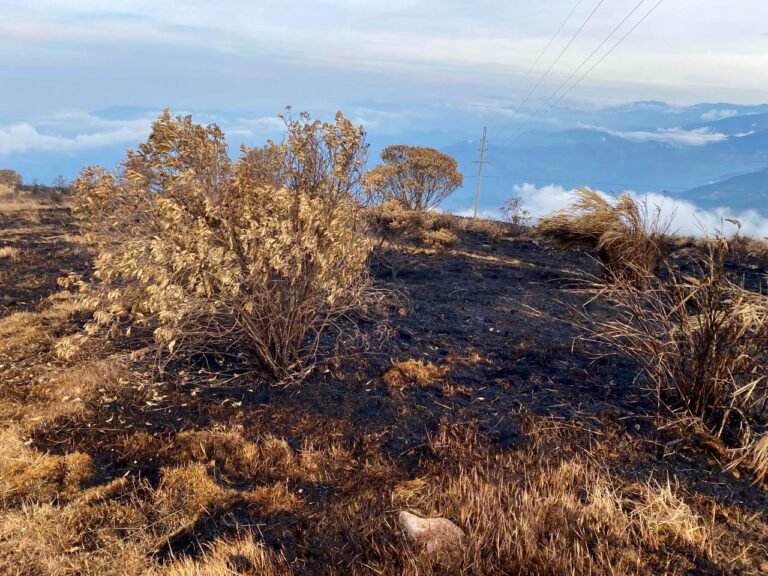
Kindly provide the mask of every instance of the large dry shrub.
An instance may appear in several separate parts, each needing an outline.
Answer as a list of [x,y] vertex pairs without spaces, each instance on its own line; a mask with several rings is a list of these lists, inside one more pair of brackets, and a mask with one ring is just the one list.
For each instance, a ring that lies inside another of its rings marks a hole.
[[634,282],[642,282],[649,275],[656,271],[663,258],[663,243],[669,223],[662,221],[658,210],[650,211],[647,206],[634,200],[629,194],[624,194],[613,200],[606,198],[597,192],[586,188],[577,190],[574,203],[539,221],[539,232],[559,247],[568,248],[576,247],[595,250],[607,277],[614,279],[627,279]]
[[365,183],[371,197],[387,200],[395,200],[411,210],[428,210],[436,207],[463,184],[463,176],[458,170],[458,165],[455,159],[432,148],[402,145],[392,145],[385,148],[381,154],[382,164],[374,168],[366,175]]
[[595,315],[588,326],[594,340],[606,343],[637,361],[645,378],[656,389],[660,403],[674,412],[698,419],[714,434],[742,443],[750,442],[753,433],[765,427],[768,401],[768,297],[744,289],[736,284],[724,273],[723,262],[727,248],[724,241],[712,242],[709,252],[698,265],[699,274],[686,276],[670,268],[662,277],[647,275],[642,287],[626,281],[603,284],[597,297],[608,303],[614,312],[610,319]]
[[312,121],[304,114],[297,119],[285,118],[287,131],[285,142],[243,152],[235,163],[229,158],[223,132],[217,127],[196,125],[189,116],[173,118],[167,110],[155,123],[147,141],[129,155],[115,174],[99,168],[86,168],[76,183],[75,208],[82,218],[84,233],[96,245],[95,278],[85,302],[95,311],[88,331],[151,329],[156,342],[170,352],[195,352],[224,347],[251,351],[265,367],[282,377],[310,364],[324,332],[353,313],[364,311],[374,297],[366,266],[371,247],[357,198],[366,152],[363,129],[354,126],[339,113],[334,124]]

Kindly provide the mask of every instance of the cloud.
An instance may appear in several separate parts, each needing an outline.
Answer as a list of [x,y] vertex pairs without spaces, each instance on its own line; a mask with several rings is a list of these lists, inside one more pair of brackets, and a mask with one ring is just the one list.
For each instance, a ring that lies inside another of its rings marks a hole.
[[681,128],[659,129],[655,131],[626,131],[612,130],[607,128],[591,126],[586,126],[588,128],[637,143],[650,142],[659,142],[679,146],[705,146],[709,144],[721,142],[727,140],[728,136],[724,134],[711,132],[708,128],[702,128],[691,130],[686,130]]
[[[701,236],[706,233],[712,235],[718,230],[730,235],[736,231],[735,226],[726,222],[726,219],[735,219],[742,223],[742,233],[756,238],[768,237],[768,219],[754,210],[737,212],[729,208],[723,207],[707,210],[701,208],[690,202],[655,193],[641,194],[630,192],[634,199],[647,202],[649,207],[659,207],[662,219],[671,221],[671,232],[682,235]],[[573,201],[575,190],[569,190],[557,185],[538,187],[532,184],[514,185],[514,194],[520,198],[524,207],[530,212],[531,216],[538,219],[568,205]],[[608,198],[607,193],[599,192]]]
[[[151,129],[152,122],[156,119],[157,113],[141,113],[139,117],[122,120],[110,120],[95,114],[75,111],[58,113],[32,121],[26,121],[0,126],[0,157],[27,152],[43,152],[64,153],[122,145],[126,147],[135,146],[146,139]],[[227,135],[243,138],[253,138],[264,139],[282,134],[284,127],[283,121],[275,116],[256,117],[252,118],[242,117],[234,119],[198,112],[193,115],[196,123],[215,123],[221,126]],[[187,112],[178,111],[182,116]]]
[[18,153],[32,151],[63,152],[71,152],[79,150],[97,148],[118,144],[134,144],[143,140],[150,131],[150,121],[131,121],[123,123],[111,121],[109,128],[93,132],[70,135],[64,135],[41,132],[38,128],[27,122],[23,122],[0,127],[0,157]]
[[721,120],[734,117],[739,115],[738,111],[734,109],[713,109],[702,114],[701,119],[705,121],[714,121]]

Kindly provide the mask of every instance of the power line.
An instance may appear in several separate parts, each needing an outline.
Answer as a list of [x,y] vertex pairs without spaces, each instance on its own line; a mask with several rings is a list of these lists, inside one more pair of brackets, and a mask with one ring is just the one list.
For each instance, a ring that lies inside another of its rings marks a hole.
[[557,96],[560,92],[603,47],[616,33],[637,11],[643,4],[646,0],[640,0],[634,7],[611,31],[603,40],[579,65],[541,105],[524,123],[517,132],[521,133],[525,128],[539,113],[543,109],[551,102],[553,98]]
[[573,89],[577,86],[595,69],[627,38],[649,17],[653,14],[656,10],[665,0],[659,0],[633,27],[629,29],[625,35],[620,38],[611,48],[566,91],[554,104],[555,106],[572,92]]
[[519,107],[520,110],[526,105],[532,96],[542,83],[568,50],[587,25],[591,20],[596,12],[605,1],[606,0],[599,0],[596,5],[584,21],[565,46],[532,88],[522,103]]
[[577,0],[576,3],[549,41],[546,46],[538,56],[526,74],[526,77],[531,75],[531,74],[538,64],[541,59],[551,46],[562,31],[567,23],[581,4],[582,4],[583,0]]

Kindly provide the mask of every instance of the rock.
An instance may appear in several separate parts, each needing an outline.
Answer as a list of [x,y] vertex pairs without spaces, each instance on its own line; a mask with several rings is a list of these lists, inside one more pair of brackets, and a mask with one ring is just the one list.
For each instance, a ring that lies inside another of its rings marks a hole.
[[410,541],[424,552],[430,555],[447,556],[457,556],[463,548],[466,536],[462,529],[454,523],[446,518],[423,518],[403,510],[399,515],[399,522]]

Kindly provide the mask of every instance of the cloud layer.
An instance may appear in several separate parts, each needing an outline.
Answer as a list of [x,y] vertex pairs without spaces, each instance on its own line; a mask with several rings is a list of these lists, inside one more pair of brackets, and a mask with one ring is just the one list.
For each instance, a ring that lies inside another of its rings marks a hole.
[[[768,237],[768,218],[763,217],[753,210],[737,212],[725,207],[712,210],[705,210],[688,201],[658,194],[641,194],[631,193],[635,199],[646,202],[649,207],[660,207],[662,219],[671,221],[671,232],[682,235],[701,236],[705,234],[714,234],[717,230],[730,235],[736,231],[735,226],[726,222],[726,219],[735,219],[742,223],[742,233],[757,238]],[[569,190],[557,185],[540,187],[530,184],[514,186],[514,194],[521,198],[522,204],[534,218],[539,218],[567,206],[573,201],[575,190]],[[607,193],[601,192],[607,197]]]
[[681,128],[659,129],[655,131],[620,131],[599,127],[589,127],[592,129],[617,137],[634,142],[659,142],[679,146],[705,146],[709,144],[721,142],[727,140],[728,136],[724,134],[711,132],[708,128],[702,128],[690,130],[686,130]]

